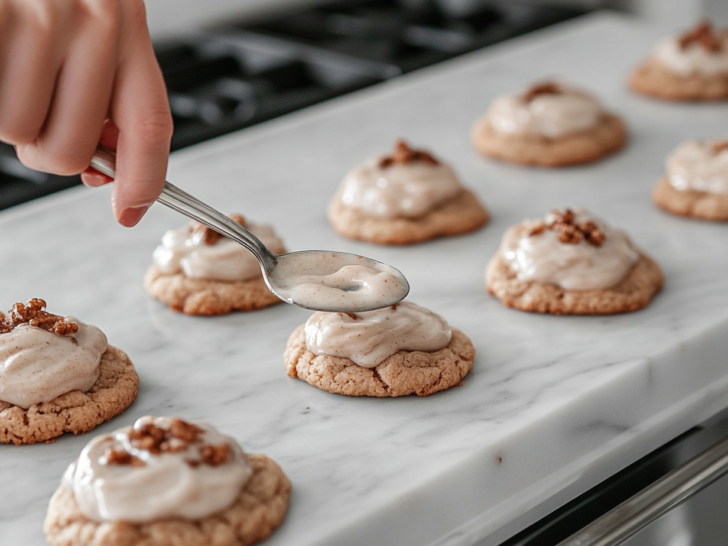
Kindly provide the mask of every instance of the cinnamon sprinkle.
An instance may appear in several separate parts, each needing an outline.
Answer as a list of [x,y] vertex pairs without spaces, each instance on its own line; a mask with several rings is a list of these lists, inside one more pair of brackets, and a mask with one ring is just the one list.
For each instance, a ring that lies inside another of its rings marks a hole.
[[558,240],[565,244],[576,244],[583,240],[589,244],[596,247],[600,247],[606,239],[604,232],[600,230],[596,224],[592,221],[581,222],[580,224],[574,224],[575,218],[574,212],[570,209],[565,209],[563,212],[555,210],[551,212],[554,219],[550,224],[540,223],[531,228],[528,235],[533,236],[540,235],[547,229],[551,230],[558,234]]
[[434,156],[428,152],[423,150],[417,150],[410,148],[406,142],[402,140],[398,140],[395,144],[395,149],[393,154],[382,158],[379,163],[379,167],[384,169],[396,164],[405,165],[418,161],[433,166],[439,165],[439,161]]
[[15,303],[7,315],[2,314],[0,325],[0,333],[9,333],[15,328],[23,324],[27,324],[53,333],[57,335],[62,336],[73,334],[78,331],[78,324],[73,322],[66,322],[64,317],[50,313],[44,310],[46,306],[46,301],[38,298],[32,298],[25,304],[19,303]]
[[564,91],[557,83],[549,81],[535,83],[523,93],[522,96],[523,101],[527,102],[531,102],[538,96],[548,94],[560,94]]
[[694,28],[678,37],[678,44],[680,48],[684,50],[691,45],[696,44],[701,45],[707,52],[714,53],[723,50],[725,42],[725,37],[722,33],[714,31],[710,22],[705,20],[698,23]]
[[[200,223],[193,221],[191,224],[192,234],[200,234],[201,237],[204,244],[209,245],[213,245],[224,236],[216,231]],[[241,215],[233,213],[227,216],[245,228],[246,226],[246,219]]]

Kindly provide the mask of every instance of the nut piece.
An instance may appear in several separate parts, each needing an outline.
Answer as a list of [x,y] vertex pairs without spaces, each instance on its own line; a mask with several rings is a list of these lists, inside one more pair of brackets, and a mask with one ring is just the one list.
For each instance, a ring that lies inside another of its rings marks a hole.
[[[224,237],[223,235],[208,227],[195,221],[192,221],[191,226],[193,235],[200,234],[197,236],[201,237],[203,243],[207,245],[212,245],[216,244],[218,240]],[[227,216],[245,228],[247,222],[243,216],[235,213],[232,213]]]
[[725,37],[723,33],[714,31],[710,22],[705,20],[700,22],[692,29],[679,37],[678,42],[680,48],[685,49],[691,45],[696,44],[700,45],[707,51],[711,53],[722,51],[725,43]]
[[227,462],[229,455],[229,450],[227,444],[220,444],[218,445],[204,445],[199,448],[199,454],[203,463],[213,467],[221,465]]
[[523,93],[521,98],[525,102],[531,102],[538,96],[546,94],[562,94],[563,90],[557,83],[549,81],[535,83]]
[[422,150],[415,150],[409,147],[406,142],[402,140],[398,140],[395,145],[395,150],[392,155],[383,157],[379,163],[379,167],[384,169],[396,164],[406,165],[418,161],[430,165],[435,166],[440,163],[433,155],[426,151]]
[[0,325],[0,333],[8,333],[18,326],[25,324],[32,326],[37,327],[61,336],[73,334],[78,331],[78,324],[73,322],[65,322],[64,317],[49,313],[44,310],[46,303],[44,300],[37,298],[32,298],[25,305],[21,303],[15,303],[7,315],[2,315]]
[[107,465],[128,465],[136,467],[142,467],[147,465],[142,460],[123,450],[117,450],[109,448],[104,454]]
[[717,155],[722,152],[728,150],[728,141],[726,140],[720,140],[715,142],[714,142],[710,150],[712,154]]
[[548,226],[542,223],[536,225],[530,229],[528,236],[536,236],[541,234],[547,229],[558,233],[558,240],[565,244],[576,244],[583,240],[593,246],[600,247],[606,239],[605,235],[597,226],[593,221],[586,221],[574,226],[575,214],[570,208],[563,211],[555,210],[551,211],[550,215],[552,219]]

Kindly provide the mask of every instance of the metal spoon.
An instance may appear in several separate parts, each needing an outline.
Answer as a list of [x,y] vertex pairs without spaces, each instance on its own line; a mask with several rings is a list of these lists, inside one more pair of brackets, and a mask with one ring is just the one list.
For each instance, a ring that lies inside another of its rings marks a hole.
[[[271,292],[286,303],[313,310],[335,312],[362,312],[394,305],[406,297],[409,291],[408,281],[400,271],[384,263],[355,254],[315,250],[301,251],[278,255],[274,254],[253,234],[235,221],[166,181],[162,192],[157,201],[241,244],[253,254],[260,264],[264,280]],[[92,168],[114,179],[116,155],[111,151],[99,145],[90,164]],[[387,290],[376,293],[365,277],[347,276],[352,270],[348,268],[342,272],[346,266],[364,266],[372,269],[371,274],[378,276],[379,280],[388,279],[381,285]],[[306,284],[307,290],[295,290],[302,283]],[[327,278],[337,272],[341,272],[335,279]]]

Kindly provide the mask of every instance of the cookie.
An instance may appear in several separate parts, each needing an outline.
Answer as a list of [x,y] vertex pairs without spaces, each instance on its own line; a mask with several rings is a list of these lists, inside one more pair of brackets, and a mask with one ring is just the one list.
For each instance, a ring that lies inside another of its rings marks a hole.
[[99,367],[100,375],[90,391],[85,393],[75,390],[62,395],[49,402],[39,403],[26,409],[0,401],[0,443],[31,444],[38,442],[49,442],[67,431],[76,434],[87,432],[127,409],[137,397],[139,378],[128,356],[122,351],[109,345],[102,357]]
[[458,235],[471,232],[485,225],[489,219],[488,213],[472,191],[463,188],[458,195],[417,218],[379,218],[368,215],[358,209],[344,205],[338,196],[334,197],[329,206],[329,220],[338,233],[349,238],[387,245],[404,245],[427,241],[438,237]]
[[667,178],[662,178],[653,189],[652,195],[654,203],[662,209],[677,215],[716,221],[728,221],[728,195],[689,190],[676,190],[669,182]]
[[144,287],[150,295],[169,306],[172,310],[195,315],[216,315],[228,313],[235,310],[248,311],[263,308],[282,301],[269,290],[261,276],[245,281],[223,281],[189,278],[182,273],[168,275],[161,273],[157,267],[153,265],[148,270],[144,279]]
[[671,101],[720,101],[728,99],[728,77],[722,76],[708,76],[697,73],[686,76],[681,76],[674,74],[663,67],[660,63],[653,60],[648,60],[633,71],[629,80],[629,88],[637,93],[655,98]]
[[390,356],[373,368],[360,367],[347,358],[327,355],[317,356],[307,349],[303,324],[290,335],[284,355],[284,360],[288,375],[302,380],[327,392],[351,396],[395,397],[413,394],[426,396],[460,384],[462,380],[472,369],[476,351],[469,338],[458,330],[452,328],[452,338],[448,346],[436,352],[406,351],[402,350]]
[[664,283],[664,277],[658,264],[645,254],[640,253],[640,257],[632,269],[620,283],[610,288],[586,290],[567,290],[555,284],[551,284],[519,280],[498,252],[490,261],[486,269],[485,277],[487,290],[506,306],[529,312],[557,314],[613,314],[633,311],[645,307],[661,289]]
[[593,128],[553,138],[537,135],[508,134],[495,130],[486,117],[481,118],[472,129],[471,136],[474,146],[478,152],[488,157],[520,164],[547,167],[555,167],[593,162],[615,153],[624,147],[628,139],[626,126],[620,117],[613,114],[604,114],[600,123]]
[[265,540],[281,523],[287,510],[292,485],[277,464],[263,455],[247,455],[253,466],[253,473],[233,505],[219,512],[198,520],[169,519],[137,524],[122,521],[99,523],[86,518],[81,512],[72,491],[62,487],[58,489],[51,499],[44,525],[45,537],[50,546],[245,546]]

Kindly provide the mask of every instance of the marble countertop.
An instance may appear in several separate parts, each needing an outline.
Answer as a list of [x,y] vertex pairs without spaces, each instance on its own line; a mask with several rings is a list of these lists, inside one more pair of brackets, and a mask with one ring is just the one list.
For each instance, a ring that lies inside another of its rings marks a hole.
[[[361,253],[400,267],[412,283],[411,299],[438,312],[473,339],[479,355],[463,386],[427,398],[357,399],[329,394],[286,376],[281,356],[289,334],[309,313],[283,304],[257,312],[210,318],[188,317],[170,311],[144,294],[141,279],[162,233],[186,221],[158,204],[133,231],[116,226],[110,213],[108,189],[78,188],[0,213],[2,308],[34,296],[47,299],[51,311],[74,315],[103,328],[112,343],[128,352],[142,377],[139,398],[127,412],[85,436],[64,436],[51,445],[0,446],[0,543],[11,546],[43,545],[41,525],[48,501],[64,470],[94,434],[108,432],[146,414],[175,415],[208,421],[237,438],[247,451],[266,453],[280,464],[295,484],[287,520],[267,543],[271,546],[397,545],[448,546],[497,543],[682,432],[728,406],[728,277],[727,226],[681,219],[658,211],[650,202],[650,188],[662,173],[665,155],[684,139],[724,132],[728,105],[672,105],[633,96],[625,88],[625,77],[662,32],[617,15],[599,14],[542,31],[175,154],[171,161],[169,179],[209,203],[275,225],[290,249],[324,248]],[[664,267],[666,290],[643,312],[609,317],[543,317],[507,309],[483,291],[483,270],[507,226],[557,206],[584,205],[626,231]],[[486,228],[472,235],[403,248],[387,248],[346,240],[331,232],[325,216],[326,204],[346,170],[369,156],[388,147],[401,136],[453,163],[463,180],[486,202],[494,218]],[[626,117],[632,137],[626,151],[597,165],[557,170],[537,170],[491,162],[475,155],[469,141],[469,127],[495,96],[546,76],[559,76],[597,91],[609,107]]]

